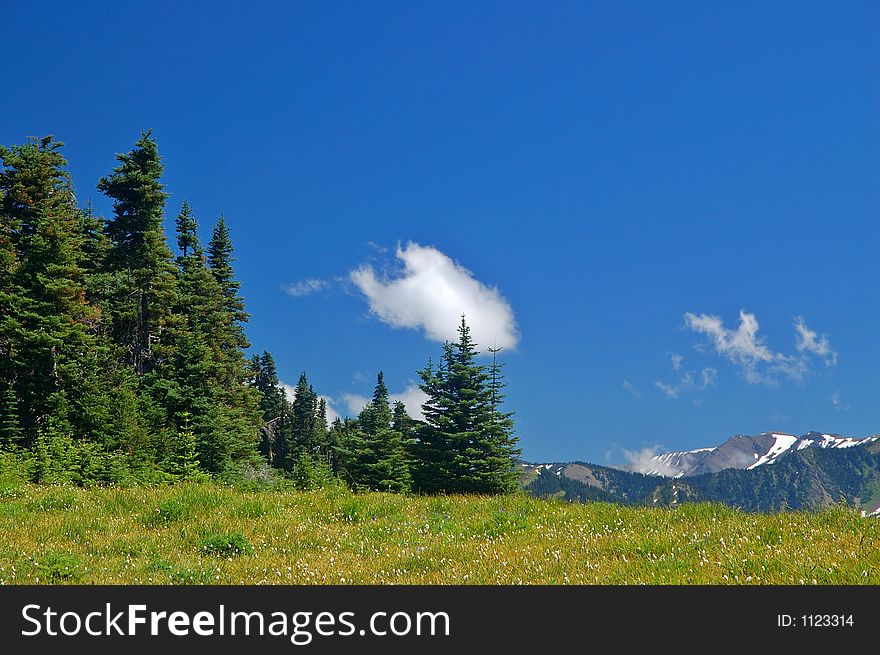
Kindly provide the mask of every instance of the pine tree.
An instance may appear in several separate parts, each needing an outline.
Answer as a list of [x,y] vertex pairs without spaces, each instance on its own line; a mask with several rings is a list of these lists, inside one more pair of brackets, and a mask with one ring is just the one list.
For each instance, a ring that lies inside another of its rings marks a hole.
[[274,359],[268,351],[264,351],[262,356],[254,355],[251,361],[250,370],[251,383],[258,391],[260,395],[259,405],[262,412],[263,420],[268,422],[281,416],[284,399],[284,393],[279,380]]
[[333,453],[329,437],[329,427],[327,419],[327,402],[325,398],[319,397],[315,426],[315,440],[320,459],[328,465],[332,470],[333,466]]
[[106,266],[113,279],[108,304],[112,321],[112,333],[125,361],[140,375],[152,369],[164,355],[163,348],[172,319],[172,308],[176,300],[176,272],[163,229],[163,218],[166,194],[160,180],[163,170],[156,142],[149,131],[143,133],[129,153],[116,155],[120,164],[110,175],[100,179],[97,188],[114,201],[114,218],[106,224],[106,233],[110,242]]
[[170,471],[182,479],[192,480],[198,479],[203,475],[200,470],[200,465],[197,452],[197,439],[190,423],[190,416],[186,412],[181,416],[182,424],[178,432]]
[[296,478],[303,478],[302,474],[296,472],[297,467],[302,468],[307,459],[314,467],[330,469],[327,455],[328,437],[326,426],[326,416],[321,416],[318,396],[309,381],[304,371],[300,376],[292,399],[284,398],[275,447],[273,462],[275,466],[295,474]]
[[199,247],[197,233],[197,223],[190,206],[187,200],[183,200],[181,210],[177,217],[175,222],[178,248],[180,252],[179,262],[195,255],[195,250]]
[[195,435],[199,460],[206,471],[214,473],[225,472],[242,460],[254,460],[259,423],[256,393],[246,385],[247,376],[243,353],[234,349],[227,351],[224,330],[228,317],[224,296],[214,277],[208,269],[206,259],[197,235],[198,224],[189,204],[185,201],[176,222],[176,235],[179,248],[176,304],[172,307],[173,327],[168,333],[166,359],[145,376],[145,386],[166,410],[168,417],[179,424],[183,416],[192,417],[192,430]]
[[500,369],[490,369],[475,362],[477,351],[464,317],[461,318],[458,342],[444,344],[443,354],[437,368],[430,364],[419,373],[423,383],[419,386],[429,397],[424,405],[425,423],[420,430],[416,452],[419,458],[416,486],[424,492],[472,493],[501,493],[515,490],[517,483],[516,463],[520,454],[513,431],[512,414],[499,412],[500,392]]
[[305,372],[302,372],[295,390],[294,398],[291,403],[291,439],[294,450],[311,454],[315,452],[318,445],[316,440],[317,434],[317,416],[318,402],[317,395],[308,380]]
[[416,464],[416,455],[415,451],[417,440],[419,425],[422,423],[410,417],[403,402],[399,401],[395,401],[392,410],[392,429],[400,435],[401,444],[403,449],[405,460],[411,476]]
[[411,482],[409,460],[405,447],[403,434],[393,427],[394,416],[389,404],[389,395],[381,370],[377,376],[377,382],[372,399],[359,414],[358,421],[347,433],[342,447],[347,479],[355,488],[399,492],[409,491]]
[[249,317],[245,309],[243,300],[239,296],[240,284],[235,278],[233,266],[233,246],[224,216],[222,214],[213,228],[208,250],[208,263],[210,270],[221,290],[227,311],[227,318],[225,326],[228,332],[229,346],[244,349],[250,347],[243,328]]
[[0,149],[4,169],[0,173],[0,255],[3,290],[0,294],[0,358],[0,381],[14,386],[20,426],[28,442],[32,442],[40,425],[52,424],[57,431],[82,438],[91,430],[94,417],[105,415],[107,410],[106,395],[101,389],[104,383],[97,330],[101,312],[87,301],[81,212],[77,206],[65,160],[59,151],[63,144],[49,136],[32,139],[24,145]]
[[14,388],[11,383],[6,383],[0,394],[0,450],[4,449],[8,450],[14,447],[21,445],[23,435],[20,424],[17,399]]

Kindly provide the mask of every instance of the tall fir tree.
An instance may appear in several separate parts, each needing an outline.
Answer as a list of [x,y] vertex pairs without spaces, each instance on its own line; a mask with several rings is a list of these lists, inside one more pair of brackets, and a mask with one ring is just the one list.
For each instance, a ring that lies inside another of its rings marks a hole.
[[23,437],[18,409],[18,403],[14,388],[11,383],[6,382],[0,390],[0,450],[4,449],[9,450],[22,445]]
[[308,379],[306,373],[302,371],[294,391],[293,398],[285,398],[283,405],[274,461],[276,466],[291,473],[308,458],[316,462],[321,461],[321,437],[318,411],[319,407],[318,397]]
[[153,368],[164,355],[164,349],[173,320],[172,310],[176,301],[176,271],[163,228],[164,207],[167,195],[160,180],[164,169],[155,140],[149,131],[143,133],[129,153],[116,155],[120,164],[107,176],[99,180],[97,188],[113,201],[114,217],[105,225],[110,244],[107,257],[107,271],[112,274],[112,287],[109,293],[108,307],[112,323],[112,333],[124,360],[133,367],[137,375],[142,375]]
[[383,491],[404,492],[409,490],[411,485],[410,464],[402,433],[395,429],[393,412],[389,405],[389,395],[381,370],[377,376],[377,380],[372,399],[359,414],[357,423],[348,430],[341,448],[345,465],[345,474],[350,484],[356,488]]
[[[228,317],[223,293],[209,269],[197,233],[198,224],[189,203],[184,202],[176,221],[176,235],[179,248],[176,304],[172,307],[173,329],[169,331],[167,356],[156,368],[145,376],[145,383],[151,394],[168,413],[166,432],[171,440],[182,432],[181,421],[191,419],[191,430],[195,436],[198,459],[204,469],[212,473],[226,472],[241,460],[252,460],[256,454],[255,450],[259,421],[256,392],[247,387],[243,353],[225,352],[223,326]],[[162,447],[167,461],[169,448]]]
[[221,290],[227,311],[225,327],[227,331],[228,342],[227,347],[232,348],[245,349],[250,347],[244,331],[244,325],[250,317],[245,310],[244,302],[240,296],[240,282],[235,278],[233,266],[234,259],[233,255],[234,251],[229,229],[222,214],[213,228],[208,248],[208,263],[210,270]]
[[256,388],[260,395],[259,405],[262,412],[263,420],[268,422],[281,416],[284,400],[284,392],[280,384],[274,359],[268,351],[264,351],[261,355],[254,355],[251,361],[251,384]]
[[431,363],[418,373],[423,381],[420,387],[429,397],[423,406],[425,424],[421,427],[415,451],[419,459],[416,475],[417,487],[424,492],[470,493],[491,494],[509,492],[517,488],[516,464],[520,453],[513,431],[512,414],[499,411],[501,383],[499,379],[500,369],[490,370],[475,361],[478,352],[463,315],[459,329],[458,342],[445,344],[439,364],[435,368]]
[[65,160],[59,151],[63,144],[48,136],[32,139],[24,145],[0,149],[3,169],[0,173],[0,274],[4,284],[0,297],[0,353],[0,382],[13,386],[21,429],[27,441],[33,442],[39,430],[49,429],[81,438],[91,433],[96,418],[103,418],[109,409],[107,395],[102,389],[104,382],[97,327],[101,312],[87,300],[80,212],[77,206]]
[[316,438],[318,433],[317,418],[318,400],[317,395],[308,380],[305,372],[301,372],[291,404],[291,442],[298,453],[314,453],[318,445]]

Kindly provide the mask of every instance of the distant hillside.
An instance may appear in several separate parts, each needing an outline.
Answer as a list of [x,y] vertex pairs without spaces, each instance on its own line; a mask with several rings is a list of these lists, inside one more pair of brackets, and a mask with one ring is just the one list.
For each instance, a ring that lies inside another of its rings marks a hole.
[[640,474],[581,462],[561,464],[524,465],[526,491],[537,497],[560,497],[573,501],[607,501],[633,505],[672,506],[680,503],[710,501],[719,502],[745,510],[763,512],[790,509],[816,509],[843,502],[870,514],[880,514],[880,441],[875,439],[856,448],[813,448],[789,449],[773,461],[773,466],[760,466],[749,469],[730,469],[688,477],[669,478]]
[[618,468],[634,472],[671,477],[684,477],[717,472],[728,469],[750,469],[773,463],[784,454],[808,448],[833,449],[844,449],[864,445],[878,440],[878,436],[863,438],[844,437],[840,435],[809,432],[799,437],[784,433],[768,432],[756,436],[736,435],[717,446],[684,451],[663,453],[631,462]]

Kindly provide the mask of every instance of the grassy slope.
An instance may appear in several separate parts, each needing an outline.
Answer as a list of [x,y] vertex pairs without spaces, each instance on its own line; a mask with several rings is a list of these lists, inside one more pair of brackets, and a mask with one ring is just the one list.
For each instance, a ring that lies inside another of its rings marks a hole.
[[[8,482],[0,487],[0,583],[211,583],[234,584],[373,583],[486,584],[533,583],[661,583],[880,584],[880,521],[840,507],[818,513],[748,514],[718,505],[687,505],[674,509],[629,508],[606,504],[574,504],[521,497],[409,497],[381,494],[354,495],[341,491],[247,493],[210,484],[154,488],[99,488],[41,487]],[[223,555],[223,540],[239,532],[248,541],[235,545]]]

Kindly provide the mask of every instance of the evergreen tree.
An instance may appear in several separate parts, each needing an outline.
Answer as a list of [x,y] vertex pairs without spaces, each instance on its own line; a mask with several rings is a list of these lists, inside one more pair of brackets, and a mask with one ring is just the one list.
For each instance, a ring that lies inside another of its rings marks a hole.
[[416,455],[415,450],[420,422],[410,417],[403,402],[399,401],[395,401],[392,410],[392,429],[399,434],[406,461],[411,474],[416,465]]
[[178,425],[170,426],[170,436],[180,432],[179,424],[184,416],[192,418],[192,430],[195,435],[199,460],[207,472],[218,473],[226,471],[240,460],[253,460],[259,424],[256,392],[247,387],[243,353],[225,350],[224,325],[228,319],[226,305],[221,289],[207,267],[206,259],[197,235],[197,222],[190,206],[185,201],[175,223],[179,248],[176,304],[172,307],[173,327],[168,333],[166,358],[152,371],[145,376],[145,386],[165,409],[169,418]]
[[183,200],[181,210],[177,217],[175,222],[178,248],[180,252],[180,257],[178,261],[185,261],[196,254],[195,250],[199,247],[197,233],[197,223],[190,206],[187,200]]
[[249,316],[245,310],[244,303],[239,295],[240,283],[236,280],[232,264],[235,260],[233,256],[233,246],[227,224],[222,214],[213,229],[208,249],[208,263],[211,272],[218,284],[224,299],[226,310],[226,321],[224,325],[227,331],[228,347],[232,348],[245,349],[250,347],[245,334],[243,325],[248,321]]
[[14,447],[21,445],[23,435],[20,424],[17,399],[14,388],[11,383],[6,383],[0,394],[0,450],[4,449],[8,450]]
[[402,433],[396,430],[393,425],[394,416],[389,405],[389,394],[380,370],[372,399],[359,414],[357,424],[352,426],[342,447],[348,480],[355,488],[401,492],[409,490],[411,482],[409,460]]
[[[295,480],[312,476],[301,472],[297,473],[297,469],[307,465],[312,468],[321,470],[319,477],[324,478],[330,467],[328,452],[329,437],[326,426],[326,416],[322,415],[318,397],[304,371],[300,376],[292,399],[284,398],[275,447],[273,462],[275,466],[294,474]],[[326,405],[324,411],[326,415]]]
[[263,420],[268,422],[281,416],[284,399],[284,393],[279,380],[274,359],[268,351],[264,351],[262,356],[254,355],[250,365],[251,384],[256,388],[260,395],[259,405],[262,412]]
[[315,440],[320,458],[332,469],[333,465],[333,454],[329,438],[329,427],[327,419],[327,403],[325,398],[320,397],[318,403],[315,427]]
[[144,132],[129,153],[116,155],[120,164],[110,175],[100,179],[97,188],[114,201],[114,218],[106,224],[106,233],[110,242],[106,267],[113,277],[108,303],[112,322],[112,333],[125,361],[133,367],[139,376],[153,368],[164,355],[163,349],[173,319],[172,309],[176,300],[176,272],[162,226],[166,194],[160,180],[163,170],[156,142],[149,132]]
[[62,144],[50,136],[31,140],[23,146],[0,147],[0,158],[4,167],[0,175],[0,268],[3,287],[0,297],[0,382],[14,387],[19,425],[28,442],[33,442],[39,427],[51,424],[60,432],[82,438],[91,430],[94,416],[104,416],[108,410],[106,394],[102,390],[104,375],[96,329],[101,313],[88,301],[85,281],[83,239],[80,228],[82,218],[60,150]]
[[190,416],[185,413],[181,417],[183,423],[178,431],[173,457],[170,468],[172,473],[183,479],[197,479],[201,477],[200,465],[197,452],[197,438],[190,424]]
[[294,398],[291,403],[291,440],[294,450],[311,454],[315,453],[318,445],[317,440],[317,419],[318,399],[313,387],[309,383],[305,372],[302,372],[296,387]]
[[457,343],[445,343],[442,356],[436,369],[431,363],[419,373],[423,383],[419,387],[429,396],[423,407],[425,422],[419,432],[419,438],[415,451],[418,456],[417,487],[424,492],[473,493],[502,493],[517,488],[516,464],[520,453],[513,431],[512,414],[499,412],[501,381],[498,366],[490,370],[474,361],[478,352],[463,316]]

